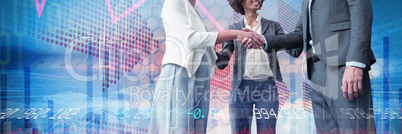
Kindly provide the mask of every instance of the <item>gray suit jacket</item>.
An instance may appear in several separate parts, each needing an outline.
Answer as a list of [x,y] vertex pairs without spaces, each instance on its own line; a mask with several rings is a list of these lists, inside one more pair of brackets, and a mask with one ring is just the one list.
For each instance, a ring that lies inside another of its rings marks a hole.
[[[373,18],[371,0],[313,0],[311,7],[311,29],[309,26],[309,15],[308,4],[309,0],[303,0],[302,7],[302,15],[298,23],[294,32],[284,35],[269,35],[265,36],[268,44],[268,51],[280,49],[288,49],[304,47],[307,51],[307,60],[308,78],[311,79],[311,64],[313,61],[311,47],[308,41],[313,40],[315,50],[318,58],[329,66],[344,66],[347,61],[355,61],[363,63],[367,65],[367,69],[370,69],[370,67],[376,60],[371,49],[371,34],[372,20]],[[311,35],[315,38],[312,39],[310,35]]]
[[[227,66],[231,56],[235,49],[235,62],[233,68],[233,75],[231,83],[232,87],[234,88],[239,86],[243,78],[245,61],[246,53],[246,49],[239,41],[234,40],[223,43],[223,48],[220,54],[218,54],[217,66],[219,69],[223,69]],[[261,18],[261,35],[281,35],[285,33],[279,23],[274,21],[268,20],[264,18]],[[272,69],[274,76],[277,81],[282,81],[282,78],[277,58],[277,50],[271,48],[270,52],[266,52],[269,59],[270,68]],[[245,27],[244,24],[244,19],[241,20],[229,26],[229,29],[241,30]],[[298,57],[302,52],[302,48],[294,49],[286,51],[294,57]]]

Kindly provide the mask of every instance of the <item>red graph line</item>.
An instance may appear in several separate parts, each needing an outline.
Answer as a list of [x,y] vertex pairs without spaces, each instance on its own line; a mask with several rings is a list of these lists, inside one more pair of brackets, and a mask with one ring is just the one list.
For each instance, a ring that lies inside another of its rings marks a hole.
[[39,18],[40,19],[42,12],[46,3],[46,0],[42,0],[41,4],[40,2],[39,4],[39,0],[35,0],[35,3]]
[[112,20],[113,24],[117,22],[128,15],[129,14],[136,9],[146,1],[147,0],[141,0],[134,5],[123,13],[121,14],[116,18],[114,14],[113,9],[110,3],[110,0],[105,0],[105,1],[107,5],[108,10]]
[[196,4],[204,13],[213,23],[220,31],[225,31],[224,29],[216,20],[209,12],[198,0],[196,2]]

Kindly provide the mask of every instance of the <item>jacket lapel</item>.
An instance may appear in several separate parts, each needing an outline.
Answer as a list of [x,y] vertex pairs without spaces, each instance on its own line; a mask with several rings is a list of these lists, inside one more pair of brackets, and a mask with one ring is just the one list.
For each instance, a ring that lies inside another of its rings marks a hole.
[[236,30],[241,30],[245,27],[244,22],[244,18],[242,17],[236,24],[235,22],[236,28]]
[[[235,27],[236,25],[235,29],[238,30],[243,30],[244,26],[245,28],[244,23],[244,18],[242,17],[239,21],[235,23]],[[246,48],[242,46],[244,45],[239,44],[242,42],[237,42],[238,45],[236,46],[241,48],[241,56],[243,60],[245,58],[243,57],[247,54],[245,52]]]
[[[238,55],[241,57],[241,61],[237,61],[237,64],[241,64],[239,65],[238,65],[241,69],[240,68],[241,72],[237,72],[241,75],[240,79],[242,79],[242,76],[244,72],[245,59],[246,53],[246,49],[242,44],[241,46],[241,42],[239,42],[235,41],[238,43],[235,43],[235,47],[238,47],[234,49],[237,51],[235,52],[239,52],[242,54]],[[244,22],[244,17],[243,17],[236,23],[235,24],[235,29],[237,30],[241,30],[245,27]],[[241,50],[238,50],[239,49]]]
[[[241,47],[241,52],[240,50],[241,54],[241,60],[242,58],[241,64],[244,65],[244,60],[246,53],[246,49],[242,44],[241,46],[241,42],[238,42],[239,45],[237,45]],[[242,17],[238,22],[237,24],[236,22],[236,29],[238,30],[242,30],[245,26],[244,21],[244,17]]]
[[[271,21],[266,20],[268,19],[262,18],[261,19],[261,34],[264,35],[265,35],[268,29],[268,27],[271,23]],[[271,53],[267,53],[267,54],[269,61],[268,61],[270,66],[272,70],[273,71],[274,71],[274,67],[271,65],[275,65],[273,63],[273,61],[275,61],[274,57],[272,56],[273,54],[273,52],[269,52]]]
[[266,31],[267,31],[268,27],[269,26],[271,22],[264,18],[261,18],[261,34],[264,35],[265,35]]

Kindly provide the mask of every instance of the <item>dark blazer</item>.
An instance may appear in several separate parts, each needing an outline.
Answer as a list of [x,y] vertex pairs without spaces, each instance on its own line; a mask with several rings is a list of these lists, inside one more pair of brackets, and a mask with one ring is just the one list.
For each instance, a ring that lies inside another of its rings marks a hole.
[[[311,64],[314,60],[309,42],[312,39],[316,53],[317,57],[327,65],[330,66],[344,66],[349,61],[356,61],[366,64],[368,69],[376,60],[371,49],[371,34],[372,20],[373,18],[371,0],[313,0],[311,7],[311,29],[309,26],[308,0],[303,0],[302,7],[302,15],[298,22],[298,23],[294,32],[284,35],[264,35],[268,44],[268,51],[280,49],[287,49],[303,47],[307,50],[306,56],[307,62],[308,78],[311,79]],[[313,40],[310,35],[314,36]]]
[[[223,48],[216,62],[217,67],[222,70],[227,66],[231,56],[235,49],[235,62],[233,68],[233,75],[231,83],[232,87],[234,88],[239,86],[243,78],[245,61],[246,53],[246,49],[239,41],[234,40],[223,43]],[[261,35],[281,35],[285,33],[279,23],[274,21],[268,20],[264,18],[261,18]],[[271,51],[266,54],[269,59],[270,68],[272,69],[274,76],[277,81],[282,81],[282,78],[278,62],[277,55],[277,50],[273,49],[269,49]],[[241,30],[245,27],[244,24],[244,19],[243,19],[229,26],[229,29]],[[293,49],[286,52],[290,54],[294,57],[298,57],[301,54],[303,49],[299,48],[300,49]]]

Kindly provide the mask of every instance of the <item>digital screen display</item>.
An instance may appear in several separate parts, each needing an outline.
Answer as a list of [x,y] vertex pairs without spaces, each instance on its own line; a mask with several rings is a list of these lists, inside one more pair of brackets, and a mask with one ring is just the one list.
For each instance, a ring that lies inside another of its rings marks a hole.
[[[1,2],[0,17],[0,63],[1,85],[0,133],[9,134],[34,133],[139,133],[157,133],[149,131],[151,113],[157,111],[169,114],[175,108],[169,110],[159,107],[152,107],[152,101],[163,100],[165,96],[155,90],[163,66],[162,62],[166,49],[166,35],[161,13],[165,0],[9,0]],[[400,9],[402,2],[397,0],[371,0],[373,15],[371,46],[376,59],[369,72],[373,105],[370,113],[364,113],[365,109],[354,107],[337,109],[342,116],[352,119],[374,119],[377,133],[402,133],[402,71],[398,69],[402,64],[401,56],[402,42],[402,13]],[[283,81],[275,81],[279,100],[279,110],[263,107],[253,106],[253,117],[250,131],[239,131],[243,133],[270,133],[274,130],[257,130],[256,121],[276,119],[276,133],[320,133],[320,128],[315,127],[311,83],[307,75],[307,64],[305,52],[296,59],[284,51],[278,51],[277,56]],[[206,134],[229,134],[231,129],[231,120],[229,105],[232,87],[231,83],[235,53],[231,58],[226,68],[222,70],[215,69],[210,84],[210,91],[204,94],[210,95],[209,109],[192,108],[179,114],[192,120],[208,119]],[[219,32],[228,30],[230,25],[243,19],[243,15],[234,11],[227,0],[196,0],[195,8],[209,32]],[[264,18],[278,22],[286,33],[293,32],[302,13],[302,0],[266,0],[258,12]],[[222,52],[222,43],[214,47],[216,52]],[[188,98],[186,94],[176,93],[179,97]],[[359,130],[359,133],[366,133],[370,130]],[[185,133],[191,130],[180,130]]]

